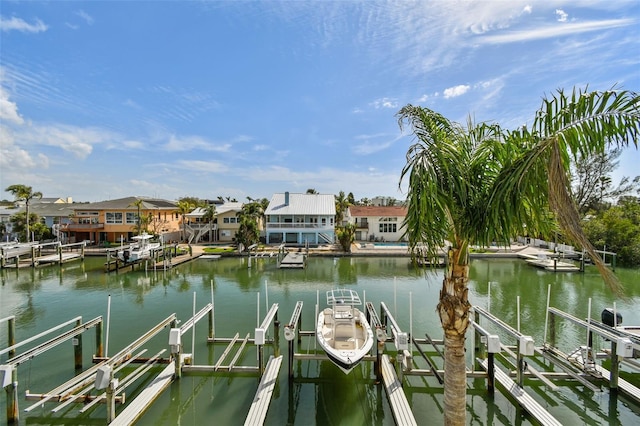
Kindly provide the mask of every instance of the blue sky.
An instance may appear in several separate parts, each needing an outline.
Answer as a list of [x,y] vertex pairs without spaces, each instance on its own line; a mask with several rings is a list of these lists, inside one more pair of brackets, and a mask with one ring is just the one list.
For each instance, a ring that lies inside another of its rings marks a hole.
[[[636,1],[443,1],[415,2],[296,1],[234,2],[204,1],[0,1],[0,187],[24,183],[48,197],[73,197],[74,201],[98,201],[136,195],[173,199],[185,196],[201,197],[270,198],[273,192],[304,192],[311,187],[322,193],[354,192],[356,199],[380,195],[405,199],[397,184],[412,137],[401,134],[395,115],[407,103],[433,108],[453,120],[464,122],[470,113],[478,121],[496,121],[511,129],[531,121],[544,96],[560,88],[586,87],[601,91],[614,86],[640,92],[640,3]],[[639,152],[628,148],[614,177],[638,175]]]

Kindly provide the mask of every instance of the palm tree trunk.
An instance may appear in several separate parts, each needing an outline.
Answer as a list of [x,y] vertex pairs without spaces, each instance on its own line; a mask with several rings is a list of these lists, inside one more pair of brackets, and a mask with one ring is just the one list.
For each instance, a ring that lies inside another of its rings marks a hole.
[[457,426],[466,424],[466,375],[465,352],[465,336],[469,323],[469,310],[471,305],[468,301],[468,289],[467,285],[469,269],[468,258],[459,265],[460,250],[454,249],[449,252],[449,266],[443,282],[443,287],[440,293],[440,300],[437,307],[444,333],[445,356],[444,361],[445,376],[444,381],[444,424]]

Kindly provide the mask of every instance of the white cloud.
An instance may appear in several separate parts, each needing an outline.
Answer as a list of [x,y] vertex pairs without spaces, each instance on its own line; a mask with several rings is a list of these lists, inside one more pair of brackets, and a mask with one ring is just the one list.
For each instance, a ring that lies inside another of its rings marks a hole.
[[384,97],[384,98],[377,99],[373,101],[370,105],[374,107],[375,109],[386,108],[397,108],[398,104],[396,100],[394,99]]
[[76,15],[80,17],[89,25],[93,25],[94,21],[93,17],[91,16],[83,10],[79,10],[75,12]]
[[216,144],[211,142],[200,136],[192,136],[178,137],[174,135],[171,135],[168,142],[164,145],[164,149],[171,151],[189,151],[199,149],[209,151],[228,152],[231,147],[230,143]]
[[555,12],[558,21],[561,22],[566,22],[568,17],[568,14],[561,9],[556,9]]
[[470,89],[470,85],[460,85],[449,88],[448,88],[443,91],[444,97],[446,99],[452,98],[460,96],[464,94]]
[[24,119],[19,115],[17,105],[13,102],[9,100],[9,95],[5,89],[0,85],[0,121],[6,121],[15,124],[21,125],[24,123]]
[[611,20],[576,22],[560,25],[551,25],[534,29],[521,31],[515,31],[494,35],[477,37],[479,42],[487,44],[499,44],[537,40],[578,34],[586,32],[595,31],[632,25],[636,22],[632,19],[613,19]]
[[187,160],[181,160],[176,163],[180,169],[184,169],[195,172],[220,173],[225,173],[229,170],[228,166],[223,163],[215,161],[188,160]]
[[533,13],[532,12],[532,7],[531,5],[527,5],[523,8],[523,12],[529,14]]
[[37,33],[46,31],[48,28],[40,19],[36,19],[35,24],[30,24],[22,19],[14,17],[8,18],[9,19],[0,16],[0,30],[5,32],[12,31],[18,31],[30,33]]

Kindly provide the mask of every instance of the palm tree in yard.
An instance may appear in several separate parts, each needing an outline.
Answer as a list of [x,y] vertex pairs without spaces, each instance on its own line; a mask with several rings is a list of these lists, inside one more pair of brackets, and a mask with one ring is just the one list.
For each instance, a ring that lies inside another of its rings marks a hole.
[[407,152],[407,162],[401,173],[400,184],[408,178],[407,199],[408,212],[404,224],[412,255],[433,258],[446,247],[447,264],[437,309],[443,329],[445,350],[444,419],[446,425],[464,425],[466,421],[466,394],[465,337],[469,322],[468,278],[470,245],[486,245],[494,240],[507,241],[525,230],[543,233],[549,232],[555,222],[548,220],[550,210],[563,232],[596,259],[605,280],[613,290],[619,290],[615,277],[606,269],[582,232],[576,207],[571,196],[569,173],[570,157],[604,151],[607,144],[627,145],[631,142],[637,145],[637,137],[640,132],[640,100],[634,92],[589,92],[575,91],[568,97],[562,91],[543,101],[530,130],[503,131],[495,125],[469,123],[464,127],[429,109],[408,105],[397,112],[401,129],[408,126],[417,139]]
[[29,217],[29,205],[31,200],[35,198],[42,198],[42,193],[38,191],[34,192],[31,186],[19,184],[9,186],[4,191],[10,192],[14,197],[16,201],[25,201],[26,225],[26,241],[29,242],[30,240]]
[[214,220],[217,212],[216,211],[216,205],[211,203],[206,205],[204,208],[204,214],[202,218],[204,220],[208,223],[209,227],[209,241],[212,241],[212,223]]
[[182,239],[186,241],[186,215],[192,211],[196,207],[192,203],[187,200],[179,200],[177,204],[178,212],[181,216],[183,233]]
[[137,234],[139,235],[141,234],[142,226],[141,210],[145,202],[141,199],[135,199],[137,200],[133,202],[128,206],[132,207],[136,207],[137,209],[137,213],[136,226]]

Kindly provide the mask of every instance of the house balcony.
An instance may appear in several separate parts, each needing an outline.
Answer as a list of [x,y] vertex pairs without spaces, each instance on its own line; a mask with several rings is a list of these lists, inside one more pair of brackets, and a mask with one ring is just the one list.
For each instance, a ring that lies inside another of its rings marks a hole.
[[96,230],[104,229],[105,225],[102,223],[86,224],[82,224],[71,223],[67,224],[63,224],[60,229],[66,231],[74,231],[78,232]]
[[358,230],[368,230],[369,228],[369,223],[367,222],[357,222],[359,223],[355,223],[357,231]]

